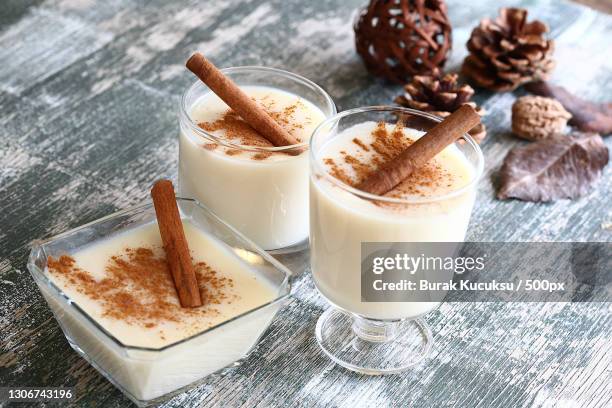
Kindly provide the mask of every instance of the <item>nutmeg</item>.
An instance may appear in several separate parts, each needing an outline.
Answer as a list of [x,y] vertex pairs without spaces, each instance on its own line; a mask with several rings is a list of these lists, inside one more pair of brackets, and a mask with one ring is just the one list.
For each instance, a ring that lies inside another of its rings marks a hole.
[[522,138],[529,140],[539,140],[562,132],[571,116],[557,100],[550,98],[535,96],[523,96],[515,101],[512,107],[512,129],[513,133]]

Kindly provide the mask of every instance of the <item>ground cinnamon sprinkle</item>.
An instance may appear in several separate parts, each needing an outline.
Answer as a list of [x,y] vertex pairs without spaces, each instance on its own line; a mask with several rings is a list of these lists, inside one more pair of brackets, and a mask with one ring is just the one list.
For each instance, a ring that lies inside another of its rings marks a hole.
[[[351,141],[359,148],[353,156],[344,151],[340,151],[342,162],[348,164],[352,172],[351,176],[347,173],[344,166],[338,164],[331,158],[324,158],[323,162],[328,168],[330,174],[344,183],[354,187],[372,173],[398,155],[415,141],[405,135],[402,122],[398,121],[390,132],[387,126],[383,121],[378,123],[367,139],[368,143],[359,138],[355,138]],[[433,160],[414,172],[399,185],[384,196],[399,198],[409,195],[426,196],[428,190],[438,187],[452,185],[453,175]]]
[[255,154],[251,157],[255,160],[264,160],[272,155],[272,152],[259,152]]
[[[274,147],[272,143],[262,136],[242,119],[237,113],[229,108],[220,118],[212,122],[202,122],[198,123],[199,127],[208,132],[213,132],[224,131],[223,136],[233,143],[244,145],[259,147]],[[282,127],[294,137],[296,131],[303,128],[305,123],[309,123],[311,119],[307,117],[305,121],[298,122],[295,117],[298,109],[303,106],[303,102],[298,99],[292,104],[284,107],[280,110],[276,109],[274,101],[267,95],[257,101],[268,114]],[[263,160],[271,156],[273,152],[258,152],[251,157],[255,160]],[[224,152],[231,156],[239,153],[239,150],[229,149]],[[216,149],[218,145],[205,144],[204,147],[210,150]],[[282,152],[274,152],[277,154],[286,154]],[[302,140],[296,137],[298,141],[302,142]]]
[[189,316],[213,316],[220,313],[214,306],[224,302],[231,302],[238,297],[232,293],[233,280],[220,276],[203,261],[194,264],[202,298],[205,302],[204,306],[196,308],[182,308],[179,303],[168,265],[164,256],[156,256],[153,248],[138,247],[140,248],[126,248],[123,253],[110,257],[105,267],[106,276],[98,281],[88,272],[78,267],[72,257],[64,254],[58,258],[48,257],[48,269],[50,273],[64,279],[67,285],[73,286],[78,291],[93,300],[100,302],[103,316],[124,321],[130,324],[139,325],[146,328],[153,328],[162,321],[178,322]]
[[262,136],[243,120],[237,113],[230,109],[225,112],[221,117],[213,122],[201,122],[197,125],[207,132],[224,131],[227,138],[228,139],[239,144],[262,147],[273,147],[272,143]]
[[344,170],[335,163],[333,159],[329,158],[326,158],[322,161],[327,165],[332,176],[346,184],[353,185],[353,180],[348,176]]
[[403,125],[401,121],[398,121],[391,132],[388,132],[386,124],[383,122],[379,122],[372,134],[374,136],[374,140],[371,144],[372,149],[379,155],[384,163],[392,159],[413,143],[413,139],[407,138],[403,131]]
[[360,139],[356,138],[355,137],[352,141],[362,149],[367,152],[370,151],[370,150],[365,143],[363,143]]

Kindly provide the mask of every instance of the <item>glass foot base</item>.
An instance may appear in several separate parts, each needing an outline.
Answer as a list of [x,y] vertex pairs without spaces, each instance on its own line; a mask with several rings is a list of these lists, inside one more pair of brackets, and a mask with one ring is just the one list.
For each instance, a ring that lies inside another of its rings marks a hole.
[[324,312],[318,320],[316,327],[316,338],[323,351],[336,363],[350,370],[369,375],[376,375],[400,373],[422,362],[430,353],[433,342],[431,331],[426,323],[422,319],[388,322],[371,320],[352,315],[338,309],[332,308]]

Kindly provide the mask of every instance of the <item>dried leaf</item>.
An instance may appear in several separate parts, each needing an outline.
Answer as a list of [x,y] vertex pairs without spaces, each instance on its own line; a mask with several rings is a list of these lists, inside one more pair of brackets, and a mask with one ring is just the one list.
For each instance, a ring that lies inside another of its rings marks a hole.
[[609,160],[609,151],[598,134],[575,133],[568,136],[555,136],[523,146],[512,149],[505,158],[501,170],[501,185],[497,195],[499,199],[515,198],[528,201],[543,202],[564,198],[576,198],[586,194],[601,175],[602,170]]
[[526,85],[526,89],[530,92],[540,96],[550,97],[559,101],[564,107],[568,111],[572,114],[572,119],[568,122],[572,125],[585,132],[594,132],[606,135],[612,133],[612,103],[597,104],[580,98],[572,94],[562,87],[553,85],[543,81],[539,81]]

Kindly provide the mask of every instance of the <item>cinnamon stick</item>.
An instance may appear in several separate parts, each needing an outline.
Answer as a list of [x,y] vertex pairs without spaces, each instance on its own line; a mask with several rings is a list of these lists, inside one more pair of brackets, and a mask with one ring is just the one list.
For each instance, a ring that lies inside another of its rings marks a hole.
[[180,302],[182,307],[197,307],[202,305],[201,296],[186,239],[175,196],[172,182],[168,180],[159,180],[153,186],[151,192],[161,237],[168,262]]
[[392,160],[388,162],[360,183],[356,188],[372,194],[382,195],[393,189],[417,169],[421,167],[448,146],[474,127],[480,123],[480,117],[470,105],[464,105],[444,119]]
[[226,76],[213,64],[200,53],[195,53],[190,57],[186,63],[186,67],[192,72],[201,80],[233,110],[237,113],[252,127],[275,146],[287,146],[301,143],[296,139],[283,128],[254,101],[237,86],[231,79]]

